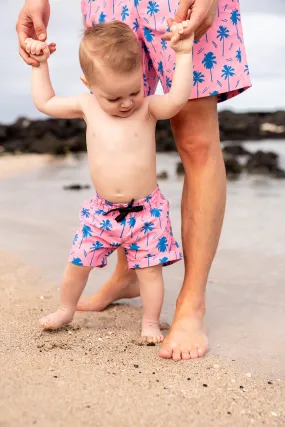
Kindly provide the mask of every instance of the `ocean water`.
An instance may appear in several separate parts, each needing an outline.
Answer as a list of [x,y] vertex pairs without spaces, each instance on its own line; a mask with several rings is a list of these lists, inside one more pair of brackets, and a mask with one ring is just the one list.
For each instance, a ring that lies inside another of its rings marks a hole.
[[[229,358],[238,358],[246,369],[261,371],[267,375],[271,374],[279,377],[284,374],[285,344],[284,328],[285,320],[285,226],[284,222],[285,200],[285,180],[276,180],[263,176],[244,176],[237,180],[228,182],[226,215],[219,247],[209,278],[207,295],[208,309],[206,320],[213,352]],[[78,225],[78,214],[82,202],[94,193],[94,189],[79,191],[64,191],[62,186],[74,183],[91,184],[88,171],[86,154],[53,159],[44,167],[7,179],[0,180],[0,249],[18,254],[25,262],[39,267],[56,291],[68,254],[75,229]],[[169,174],[169,179],[159,183],[163,192],[170,201],[173,231],[180,242],[180,205],[183,180],[176,176],[175,170],[178,159],[177,154],[158,154],[157,159],[158,171],[166,170]],[[175,306],[175,302],[183,279],[183,262],[165,268],[166,293],[162,319],[171,322]],[[116,257],[112,255],[105,269],[94,269],[85,293],[89,294],[96,290],[110,275],[115,265]],[[259,149],[277,151],[280,156],[281,166],[285,168],[285,141],[245,142],[244,147],[253,151]],[[135,299],[134,304],[140,304],[140,299]],[[38,288],[39,296],[44,290]],[[262,367],[257,361],[262,358]],[[256,361],[252,367],[252,360]]]

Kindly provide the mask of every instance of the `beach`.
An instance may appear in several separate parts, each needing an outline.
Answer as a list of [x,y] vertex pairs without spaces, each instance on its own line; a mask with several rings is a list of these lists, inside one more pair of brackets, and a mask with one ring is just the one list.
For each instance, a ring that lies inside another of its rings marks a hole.
[[[219,249],[210,274],[207,294],[208,310],[206,321],[210,342],[210,353],[203,359],[181,362],[165,361],[157,357],[158,346],[141,346],[136,343],[140,328],[140,299],[135,299],[130,306],[123,301],[100,313],[77,313],[72,324],[57,332],[41,332],[37,321],[43,314],[55,309],[58,302],[60,279],[78,220],[79,207],[92,193],[92,188],[76,192],[62,190],[64,185],[75,183],[90,184],[85,155],[41,159],[34,167],[13,167],[9,156],[0,159],[10,172],[0,178],[1,205],[0,220],[0,361],[2,366],[0,380],[0,426],[8,427],[21,425],[56,426],[174,426],[285,425],[285,350],[284,323],[285,317],[284,268],[284,211],[285,191],[283,182],[265,177],[243,177],[228,184],[228,199],[225,223]],[[159,183],[164,193],[170,201],[174,233],[180,242],[180,206],[182,182],[175,174],[177,155],[158,155],[158,171],[167,170],[170,179]],[[161,320],[166,334],[174,312],[175,302],[183,277],[183,262],[165,268],[166,296]],[[115,264],[116,258],[112,256],[107,268],[94,271],[85,292],[90,295],[108,277]],[[282,167],[285,157],[284,143],[267,143],[274,150],[280,150]],[[25,164],[29,164],[29,156],[20,156]]]

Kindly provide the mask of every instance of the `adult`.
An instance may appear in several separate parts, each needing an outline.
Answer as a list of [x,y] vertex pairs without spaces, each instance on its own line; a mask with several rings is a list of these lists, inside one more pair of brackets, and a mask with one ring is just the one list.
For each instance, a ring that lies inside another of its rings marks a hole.
[[[167,41],[167,18],[174,16],[175,21],[180,22],[190,16],[189,31],[194,31],[196,40],[193,51],[194,63],[194,85],[189,102],[177,116],[170,121],[174,136],[185,170],[185,176],[182,199],[182,237],[185,265],[184,282],[177,300],[175,316],[170,332],[164,341],[159,353],[161,357],[177,360],[201,357],[208,351],[208,341],[203,322],[205,311],[205,293],[208,274],[218,245],[224,214],[226,194],[226,183],[224,163],[220,146],[217,103],[237,95],[250,86],[250,80],[244,47],[239,6],[239,0],[181,0],[178,8],[178,0],[149,1],[145,0],[115,0],[108,2],[104,0],[81,0],[83,20],[86,27],[94,22],[102,22],[113,19],[122,20],[130,25],[137,34],[142,43],[144,64],[144,85],[147,93],[152,93],[159,79],[166,91],[171,84],[171,77],[174,66],[171,51],[161,37],[164,33]],[[80,303],[78,310],[100,310],[113,301],[122,298],[130,298],[140,295],[134,271],[128,271],[124,253],[119,250],[117,267],[112,276],[95,295]],[[38,65],[25,53],[24,42],[27,37],[36,37],[41,40],[46,40],[50,9],[48,0],[27,0],[19,15],[17,26],[20,54],[29,65]],[[50,45],[51,52],[55,50],[54,45]]]

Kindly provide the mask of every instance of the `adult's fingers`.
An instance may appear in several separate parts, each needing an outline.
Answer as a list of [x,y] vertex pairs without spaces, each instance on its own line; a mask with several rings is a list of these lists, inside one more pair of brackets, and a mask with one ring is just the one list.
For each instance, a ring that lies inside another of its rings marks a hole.
[[38,39],[38,40],[43,41],[45,41],[47,37],[46,25],[44,24],[42,15],[39,13],[38,13],[33,16],[33,23],[35,32]]
[[38,66],[39,64],[39,62],[29,56],[29,55],[26,51],[26,50],[20,47],[19,49],[19,53],[23,60],[29,65],[34,66]]
[[187,20],[188,12],[194,2],[194,0],[183,0],[185,1],[181,1],[178,7],[177,11],[175,15],[175,21],[179,23],[183,21]]

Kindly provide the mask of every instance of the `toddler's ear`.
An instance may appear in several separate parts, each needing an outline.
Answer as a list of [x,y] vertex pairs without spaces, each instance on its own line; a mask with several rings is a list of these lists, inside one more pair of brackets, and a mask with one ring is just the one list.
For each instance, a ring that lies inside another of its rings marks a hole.
[[86,87],[90,90],[91,88],[85,76],[86,75],[81,75],[80,79]]

